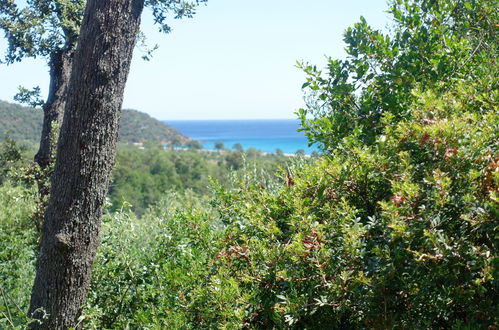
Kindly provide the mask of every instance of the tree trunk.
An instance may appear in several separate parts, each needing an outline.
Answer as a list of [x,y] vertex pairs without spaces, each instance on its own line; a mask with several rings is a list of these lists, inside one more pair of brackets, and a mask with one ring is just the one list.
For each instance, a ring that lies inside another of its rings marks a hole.
[[126,80],[139,27],[144,0],[88,0],[86,8],[67,92],[66,106],[57,149],[55,169],[52,178],[52,190],[43,225],[41,248],[37,263],[36,277],[32,291],[29,315],[37,319],[29,325],[34,329],[65,329],[75,326],[89,287],[92,263],[99,243],[100,219],[114,161],[120,112]]
[[[39,149],[35,156],[35,160],[43,169],[50,163],[51,158],[55,151],[57,141],[53,141],[52,132],[53,123],[61,124],[63,116],[66,97],[67,86],[69,82],[70,77],[74,51],[72,44],[52,54],[49,62],[50,72],[50,86],[47,100],[43,107],[44,116]],[[42,194],[49,193],[41,191]]]

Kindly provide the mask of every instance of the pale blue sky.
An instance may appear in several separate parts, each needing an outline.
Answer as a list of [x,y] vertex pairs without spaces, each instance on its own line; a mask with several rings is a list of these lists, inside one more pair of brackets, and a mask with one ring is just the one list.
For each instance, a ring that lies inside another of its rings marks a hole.
[[[149,63],[140,59],[141,53],[136,51],[125,93],[124,107],[137,109],[148,113],[158,119],[235,119],[258,118],[295,118],[294,112],[303,105],[301,86],[306,76],[294,66],[297,60],[310,62],[322,67],[326,64],[325,55],[337,58],[344,58],[342,33],[347,27],[353,25],[362,14],[373,27],[382,29],[388,24],[386,0],[251,0],[209,0],[206,6],[201,6],[194,18],[172,22],[173,30],[171,34],[165,35],[158,32],[147,11],[143,18],[142,28],[146,34],[150,45],[159,44],[159,48]],[[48,83],[48,73],[44,60],[28,60],[8,66],[0,64],[0,99],[11,101],[19,85],[30,87],[38,85],[46,92]],[[6,44],[3,38],[0,42],[0,54],[5,52]]]

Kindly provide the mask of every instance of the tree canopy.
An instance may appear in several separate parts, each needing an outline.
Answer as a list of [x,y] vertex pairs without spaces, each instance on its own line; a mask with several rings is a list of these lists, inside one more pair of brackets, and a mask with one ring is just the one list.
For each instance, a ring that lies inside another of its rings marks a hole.
[[398,0],[390,2],[389,12],[394,20],[388,34],[371,28],[362,16],[360,22],[345,31],[344,36],[348,57],[342,60],[329,58],[325,74],[314,65],[298,63],[307,75],[307,80],[303,85],[308,103],[306,108],[298,110],[304,130],[311,142],[319,142],[324,149],[331,150],[345,137],[353,133],[360,135],[365,142],[372,143],[377,135],[383,131],[383,119],[388,117],[398,120],[412,116],[410,105],[415,99],[414,89],[450,91],[458,83],[464,81],[481,81],[483,85],[477,88],[488,89],[491,83],[497,85],[495,78],[497,71],[496,58],[491,54],[497,54],[497,17],[496,2],[488,0],[443,0],[439,1]]
[[[47,61],[49,67],[50,77],[47,100],[43,101],[40,97],[40,87],[36,86],[31,89],[20,87],[19,92],[14,97],[17,101],[29,104],[34,107],[42,106],[44,113],[42,130],[39,150],[34,159],[40,167],[45,168],[53,161],[56,143],[53,131],[57,131],[60,126],[64,111],[67,88],[72,68],[73,55],[78,39],[81,22],[86,0],[30,0],[24,1],[0,0],[0,28],[5,34],[8,45],[4,61],[9,64],[19,61],[26,57],[44,57]],[[206,0],[187,1],[183,0],[151,0],[144,3],[152,9],[155,23],[159,25],[160,31],[167,32],[171,30],[167,23],[168,19],[172,18],[179,19],[185,17],[192,17],[197,6]],[[144,41],[144,36],[138,31],[136,38]],[[152,50],[142,57],[148,59]]]
[[[26,57],[48,57],[53,53],[76,44],[86,2],[85,0],[30,0],[24,1],[0,0],[0,29],[4,31],[8,44],[8,48],[4,59],[5,63],[13,63],[21,60]],[[192,17],[195,12],[197,6],[207,0],[186,1],[182,0],[147,0],[144,5],[152,9],[154,20],[162,32],[170,32],[171,28],[168,24],[170,19],[180,19],[186,17]]]

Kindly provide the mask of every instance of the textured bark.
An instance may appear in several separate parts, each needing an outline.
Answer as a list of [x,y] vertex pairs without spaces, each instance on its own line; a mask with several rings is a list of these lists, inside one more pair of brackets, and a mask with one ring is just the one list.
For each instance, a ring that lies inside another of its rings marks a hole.
[[[49,66],[50,68],[50,84],[48,96],[43,108],[44,113],[42,130],[39,149],[35,156],[35,160],[43,169],[50,163],[52,154],[54,154],[57,141],[53,141],[51,132],[54,122],[60,124],[62,121],[64,111],[67,87],[70,77],[74,51],[73,46],[69,46],[56,52],[51,55]],[[43,194],[47,192],[40,192]]]
[[[29,326],[34,329],[65,329],[75,326],[88,290],[93,259],[99,243],[100,219],[114,161],[120,112],[125,84],[129,69],[136,36],[138,32],[144,0],[88,0],[86,8],[67,92],[66,106],[57,149],[55,170],[52,179],[52,190],[42,230],[42,239],[35,280],[32,292],[29,313],[37,320]],[[43,320],[44,312],[49,315]]]

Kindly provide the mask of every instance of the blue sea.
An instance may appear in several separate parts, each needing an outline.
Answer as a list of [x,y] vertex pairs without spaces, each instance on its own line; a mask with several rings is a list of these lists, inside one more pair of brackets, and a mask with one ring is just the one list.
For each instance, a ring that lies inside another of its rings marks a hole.
[[232,149],[234,144],[240,143],[244,149],[255,148],[261,151],[272,153],[277,149],[281,149],[285,153],[292,154],[302,148],[307,155],[318,149],[313,146],[309,148],[307,139],[303,133],[296,130],[299,128],[299,120],[287,119],[261,120],[166,120],[165,123],[175,128],[183,134],[202,143],[204,149],[210,150],[214,149],[215,142],[219,141],[224,143],[225,148]]

